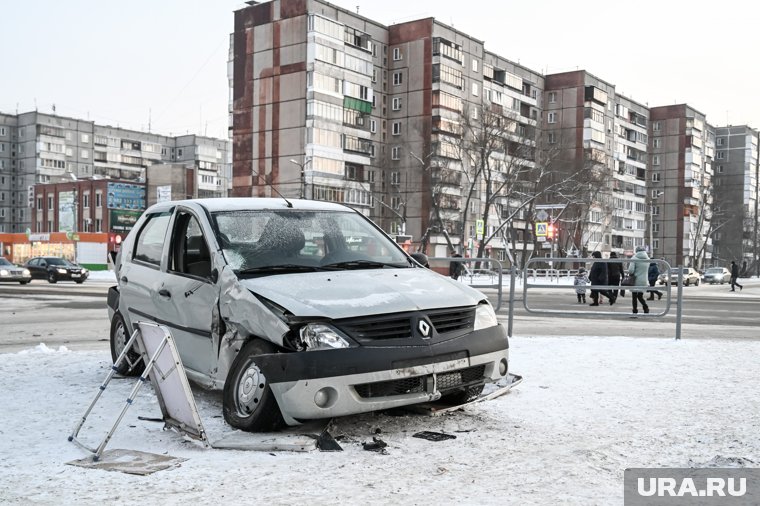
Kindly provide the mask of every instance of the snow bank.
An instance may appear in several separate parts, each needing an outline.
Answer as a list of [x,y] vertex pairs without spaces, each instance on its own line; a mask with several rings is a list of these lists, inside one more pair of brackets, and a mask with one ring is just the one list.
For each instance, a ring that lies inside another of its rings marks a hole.
[[[205,449],[170,431],[162,431],[162,424],[136,418],[161,416],[157,402],[149,388],[143,389],[107,448],[126,448],[187,458],[180,468],[144,477],[66,466],[65,462],[85,456],[82,450],[65,440],[109,370],[109,355],[102,352],[0,354],[0,499],[11,504],[51,504],[154,503],[171,504],[235,502],[266,504],[425,504],[433,501],[443,504],[621,504],[623,472],[626,467],[743,465],[757,467],[760,462],[760,403],[755,378],[760,366],[760,340],[664,340],[647,338],[517,337],[512,340],[512,371],[525,376],[524,382],[508,395],[446,416],[431,418],[410,414],[374,414],[336,419],[332,431],[346,451],[339,453],[268,453]],[[130,380],[114,380],[79,435],[86,442],[97,444],[114,420],[134,384]],[[204,423],[212,441],[231,431],[221,417],[219,394],[195,393]],[[431,442],[411,436],[420,430],[443,431],[457,436],[453,441]],[[376,435],[388,443],[388,455],[364,451],[361,444]]]

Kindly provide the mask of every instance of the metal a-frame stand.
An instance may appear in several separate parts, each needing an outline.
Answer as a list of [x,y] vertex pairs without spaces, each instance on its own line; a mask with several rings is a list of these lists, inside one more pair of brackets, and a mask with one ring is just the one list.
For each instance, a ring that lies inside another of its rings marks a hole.
[[[165,424],[207,444],[208,442],[185,371],[170,332],[166,327],[149,322],[137,322],[134,331],[100,387],[95,397],[67,439],[93,454],[93,460],[98,461],[109,441],[146,380],[150,378],[159,401]],[[78,439],[78,435],[88,416],[117,371],[117,367],[127,358],[127,353],[136,344],[145,365],[145,370],[138,379],[111,429],[96,448],[89,447]]]

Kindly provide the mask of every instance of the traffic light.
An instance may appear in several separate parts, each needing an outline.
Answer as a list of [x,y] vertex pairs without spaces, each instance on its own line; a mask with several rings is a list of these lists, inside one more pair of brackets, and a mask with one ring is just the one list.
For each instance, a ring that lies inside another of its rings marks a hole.
[[552,224],[548,224],[547,227],[547,240],[552,241],[554,240],[555,234],[555,226]]

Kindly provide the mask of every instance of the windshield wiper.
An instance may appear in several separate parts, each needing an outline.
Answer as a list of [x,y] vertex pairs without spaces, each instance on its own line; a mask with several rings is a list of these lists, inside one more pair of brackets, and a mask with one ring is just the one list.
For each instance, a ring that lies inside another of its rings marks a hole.
[[384,267],[400,268],[406,266],[398,263],[390,263],[368,260],[352,260],[348,261],[338,262],[323,265],[323,267],[332,268],[352,269],[373,268],[386,268]]
[[275,265],[255,267],[239,270],[237,274],[252,274],[273,273],[296,272],[312,272],[329,270],[318,266],[312,266],[297,264],[279,264]]

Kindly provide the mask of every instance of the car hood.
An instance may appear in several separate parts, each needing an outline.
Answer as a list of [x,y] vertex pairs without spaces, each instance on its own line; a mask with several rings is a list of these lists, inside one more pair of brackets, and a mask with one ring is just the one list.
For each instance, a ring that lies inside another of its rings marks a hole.
[[287,309],[298,317],[325,317],[334,319],[450,307],[473,306],[485,297],[481,293],[465,285],[426,269],[416,268],[354,270],[274,275],[240,280],[241,284],[253,292]]

